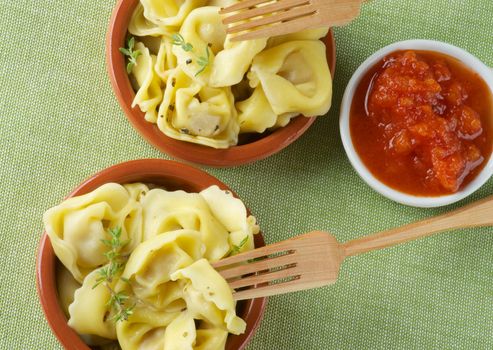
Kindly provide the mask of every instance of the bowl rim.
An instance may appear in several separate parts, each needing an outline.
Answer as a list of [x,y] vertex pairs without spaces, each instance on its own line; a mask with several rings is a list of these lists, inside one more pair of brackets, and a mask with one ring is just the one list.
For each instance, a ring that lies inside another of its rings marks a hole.
[[[67,195],[65,199],[90,192],[105,183],[111,182],[124,183],[128,181],[137,181],[131,178],[147,176],[160,177],[169,181],[177,180],[199,188],[205,188],[215,185],[224,190],[230,191],[237,198],[241,198],[225,184],[218,179],[204,171],[188,165],[174,161],[159,159],[140,159],[119,163],[99,171],[85,180]],[[36,290],[46,319],[52,331],[64,348],[74,350],[90,350],[89,346],[85,344],[76,332],[68,326],[66,317],[59,303],[55,277],[56,271],[57,259],[46,231],[43,231],[37,250],[35,273],[36,273]],[[256,332],[264,315],[268,298],[248,299],[243,305],[244,309],[243,316],[247,324],[246,332],[239,336],[228,334],[228,340],[232,336],[235,347],[240,350],[244,349]],[[265,242],[261,231],[260,232],[254,236],[256,247],[264,246]],[[247,207],[248,216],[251,212]]]
[[[215,167],[229,167],[243,165],[264,159],[279,152],[298,139],[315,121],[317,117],[309,117],[299,116],[292,119],[289,124],[256,141],[238,146],[233,146],[227,149],[217,149],[197,144],[173,139],[161,132],[155,124],[145,121],[144,115],[137,106],[132,109],[131,104],[135,94],[125,69],[125,61],[118,49],[124,41],[127,31],[128,23],[138,0],[119,0],[113,9],[106,36],[106,66],[113,91],[126,117],[131,124],[146,141],[162,152],[185,162]],[[326,47],[326,54],[332,78],[334,77],[336,62],[336,45],[333,31],[331,29],[323,41]]]
[[448,55],[460,61],[483,78],[489,88],[493,99],[493,71],[475,56],[465,50],[451,44],[434,40],[415,39],[396,42],[384,47],[373,54],[364,61],[353,74],[345,90],[341,105],[339,122],[340,128],[340,134],[343,146],[351,164],[358,174],[372,189],[391,200],[409,206],[427,208],[438,207],[452,204],[466,198],[484,185],[493,174],[493,153],[481,171],[467,186],[455,193],[443,196],[429,197],[411,195],[394,189],[383,183],[374,176],[363,163],[356,151],[352,142],[349,123],[351,106],[354,94],[362,78],[368,71],[372,67],[387,55],[395,51],[410,50],[433,51]]

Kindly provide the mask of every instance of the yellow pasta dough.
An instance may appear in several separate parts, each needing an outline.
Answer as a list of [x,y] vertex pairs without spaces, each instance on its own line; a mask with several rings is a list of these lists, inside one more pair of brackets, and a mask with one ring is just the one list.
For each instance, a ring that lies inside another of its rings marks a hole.
[[265,95],[261,86],[257,86],[254,90],[251,96],[247,99],[236,103],[236,107],[239,112],[240,131],[245,132],[257,132],[261,133],[275,125],[278,118],[278,115],[273,111],[271,106]]
[[176,58],[172,53],[172,44],[168,40],[162,39],[161,40],[159,48],[154,67],[154,70],[157,75],[163,82],[167,81],[169,75],[177,65]]
[[201,85],[192,79],[179,67],[169,74],[163,101],[159,109],[157,125],[162,132],[168,136],[177,139],[197,143],[216,148],[226,148],[237,143],[239,127],[234,106],[234,99],[230,88],[213,88],[205,85]]
[[177,58],[179,67],[191,78],[195,80],[201,85],[208,85],[210,73],[209,67],[199,74],[197,74],[200,68],[198,57],[205,57],[209,56],[210,61],[213,61],[216,54],[224,49],[224,44],[226,37],[226,33],[225,28],[218,13],[219,8],[209,6],[194,9],[185,20],[179,32],[184,41],[192,45],[193,49],[189,51],[185,51],[181,46],[175,45],[173,48],[173,52]]
[[172,34],[168,29],[161,27],[147,19],[144,15],[144,8],[140,2],[131,17],[128,29],[129,33],[136,36],[168,36]]
[[[81,287],[75,291],[74,300],[69,307],[69,313],[70,317],[68,322],[69,326],[76,330],[79,334],[97,336],[109,339],[116,339],[116,332],[115,323],[111,318],[107,316],[108,309],[107,304],[110,297],[110,292],[102,285],[95,287],[98,275],[98,268],[89,274],[85,279]],[[117,283],[115,281],[113,285]]]
[[206,0],[139,0],[143,7],[143,14],[145,18],[161,27],[173,27],[180,26],[191,11],[195,8],[202,6],[206,3]]
[[267,48],[270,48],[281,44],[287,42],[291,41],[306,40],[315,40],[320,39],[324,37],[328,34],[329,28],[327,27],[320,28],[310,29],[303,30],[299,32],[293,33],[277,36],[271,37],[268,39]]
[[132,72],[139,86],[139,88],[132,103],[132,107],[139,105],[142,112],[145,112],[145,119],[150,122],[157,122],[157,108],[161,101],[163,96],[163,93],[160,85],[161,81],[155,70],[156,62],[156,56],[150,54],[149,49],[145,47],[142,43],[138,42],[135,46],[142,54],[137,59],[137,64],[133,67]]
[[126,187],[114,183],[110,183],[100,187],[94,191],[85,195],[68,199],[61,204],[47,211],[43,218],[45,228],[57,256],[62,263],[80,284],[85,276],[96,268],[106,263],[107,259],[104,255],[108,248],[100,240],[108,238],[107,229],[113,227],[119,227],[123,230],[122,239],[130,239],[131,243],[125,248],[131,250],[142,240],[142,232],[139,223],[141,219],[140,204],[138,200],[141,192],[148,189],[144,186],[140,186],[142,191],[132,192],[134,186]]
[[184,279],[188,281],[187,287],[187,303],[188,313],[197,319],[202,319],[211,323],[220,326],[224,325],[227,330],[234,334],[240,334],[244,332],[247,324],[235,314],[235,303],[229,287],[227,283],[209,263],[206,259],[201,259],[186,267],[175,272],[171,276],[172,280]]
[[[259,232],[255,217],[249,216],[243,202],[214,185],[198,193],[191,193],[153,188],[141,183],[123,185],[108,183],[87,194],[69,199],[47,211],[44,217],[46,227],[56,254],[65,266],[58,273],[58,284],[60,299],[69,317],[68,323],[90,345],[100,346],[104,349],[114,349],[117,341],[122,350],[168,349],[215,350],[224,349],[228,333],[240,334],[245,331],[246,323],[236,315],[236,306],[230,287],[210,263],[229,255],[254,248],[253,235]],[[117,229],[125,243],[120,244],[119,265],[115,265],[107,246],[115,236],[108,233]],[[126,317],[116,321],[118,310],[110,306],[118,296],[130,310]],[[114,274],[108,281],[108,270]]]
[[332,83],[327,77],[330,73],[326,58],[325,47],[322,42],[314,40],[302,40],[298,41],[290,41],[271,48],[257,55],[253,60],[251,70],[248,76],[252,87],[261,86],[274,112],[279,115],[286,113],[299,112],[307,116],[323,115],[328,111],[331,105]]
[[[235,42],[227,34],[218,10],[233,4],[238,0],[140,0],[129,25],[129,33],[138,36],[139,44],[137,48],[142,54],[132,72],[137,83],[137,95],[134,102],[145,114],[146,120],[157,125],[160,131],[169,137],[214,148],[222,149],[237,145],[240,133],[262,133],[286,126],[292,118],[302,114],[308,116],[317,116],[326,114],[331,106],[332,82],[326,59],[325,46],[319,39],[327,35],[328,28],[312,29],[282,36]],[[142,46],[147,37],[158,37],[162,40],[156,57]],[[248,79],[252,88],[244,89],[244,83]]]

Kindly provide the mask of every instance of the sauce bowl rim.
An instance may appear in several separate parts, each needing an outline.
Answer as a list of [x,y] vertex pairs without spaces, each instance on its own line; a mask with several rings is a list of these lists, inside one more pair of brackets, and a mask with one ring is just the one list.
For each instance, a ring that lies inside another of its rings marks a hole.
[[356,90],[362,78],[373,66],[390,53],[398,51],[409,50],[430,51],[445,54],[460,61],[483,79],[489,88],[491,97],[493,100],[493,70],[484,64],[480,59],[463,49],[448,43],[432,40],[416,39],[397,42],[384,47],[373,54],[364,61],[353,74],[345,90],[341,105],[339,122],[340,128],[340,134],[343,146],[351,164],[358,174],[369,186],[382,195],[396,202],[409,206],[427,208],[438,207],[452,204],[466,198],[484,185],[493,174],[493,153],[489,158],[485,166],[471,182],[455,193],[449,195],[429,197],[412,195],[392,188],[378,179],[370,172],[357,153],[353,144],[350,131],[350,112],[353,98]]

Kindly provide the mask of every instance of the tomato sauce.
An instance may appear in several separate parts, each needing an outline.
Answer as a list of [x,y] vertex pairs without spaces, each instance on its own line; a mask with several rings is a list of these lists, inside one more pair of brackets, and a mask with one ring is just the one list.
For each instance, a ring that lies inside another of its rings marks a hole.
[[358,85],[352,104],[350,118],[351,137],[356,150],[362,161],[375,177],[389,186],[403,192],[420,196],[438,196],[456,192],[475,178],[487,162],[492,152],[492,132],[493,104],[490,90],[482,78],[458,60],[443,54],[427,51],[399,51],[389,55],[367,73]]

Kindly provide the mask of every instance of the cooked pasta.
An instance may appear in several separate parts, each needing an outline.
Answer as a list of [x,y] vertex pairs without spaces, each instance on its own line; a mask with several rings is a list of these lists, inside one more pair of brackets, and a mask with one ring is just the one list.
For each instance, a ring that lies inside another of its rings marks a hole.
[[156,56],[150,54],[149,49],[145,47],[143,43],[139,42],[135,46],[142,54],[137,59],[137,64],[140,68],[135,70],[134,76],[139,87],[131,107],[133,107],[138,104],[140,108],[145,114],[145,118],[147,121],[155,123],[157,120],[157,108],[162,99],[162,91],[160,85],[160,77],[156,74],[155,65],[157,64],[157,60]]
[[330,74],[326,64],[325,53],[325,47],[322,42],[314,40],[310,41],[305,40],[301,41],[289,41],[262,52],[253,59],[251,70],[248,74],[251,87],[262,86],[264,93],[274,112],[278,115],[300,112],[309,116],[320,115],[330,107],[330,97],[332,88],[330,80],[325,77]]
[[[44,222],[56,254],[64,268],[58,272],[58,285],[61,303],[68,315],[68,324],[90,345],[99,345],[109,349],[114,344],[123,349],[174,349],[209,350],[224,349],[228,333],[240,334],[245,331],[245,322],[236,315],[232,292],[227,283],[210,264],[226,256],[254,248],[254,235],[259,231],[255,218],[248,215],[244,204],[230,193],[213,186],[198,193],[189,193],[182,191],[169,191],[158,188],[151,189],[140,183],[121,185],[110,182],[85,195],[68,199],[45,213]],[[115,302],[115,298],[121,298],[131,310],[124,318],[118,320],[118,309],[107,306]],[[108,245],[115,244],[112,234],[116,229],[124,243],[118,246],[122,254],[117,254]],[[120,259],[118,265],[113,264],[116,256]]]
[[[317,116],[326,114],[330,108],[332,95],[332,82],[326,57],[325,46],[319,39],[327,34],[328,28],[314,29],[277,37],[234,42],[226,32],[218,11],[222,7],[231,5],[238,0],[196,0],[174,1],[140,0],[129,25],[129,34],[136,37],[135,49],[141,53],[130,73],[137,93],[131,106],[139,106],[148,122],[156,124],[161,132],[172,138],[219,149],[228,148],[238,144],[240,133],[262,133],[286,126],[296,115]],[[158,51],[147,44],[150,37],[162,39]]]
[[[131,241],[124,250],[132,250],[142,239],[142,232],[139,223],[141,219],[141,205],[139,201],[142,193],[134,191],[134,187],[140,187],[140,185],[123,186],[118,184],[110,183],[100,187],[94,191],[85,195],[68,199],[61,204],[47,211],[44,216],[45,228],[57,256],[62,263],[70,272],[78,282],[82,283],[85,277],[93,270],[108,262],[104,254],[106,247],[100,240],[105,238],[108,227],[121,227],[123,232],[123,238]],[[144,193],[148,187],[142,187]]]

